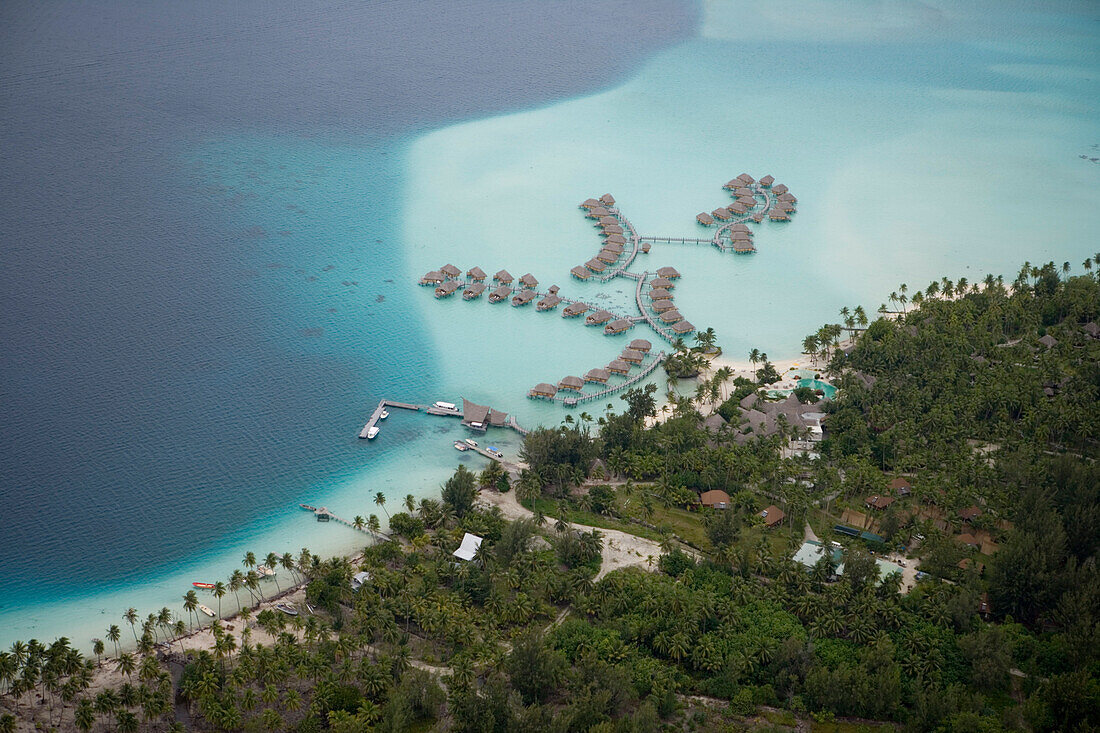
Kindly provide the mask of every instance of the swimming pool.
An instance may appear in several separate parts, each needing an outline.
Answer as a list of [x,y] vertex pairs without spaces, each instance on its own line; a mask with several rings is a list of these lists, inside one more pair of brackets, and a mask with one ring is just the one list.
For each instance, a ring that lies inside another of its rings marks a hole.
[[797,383],[797,387],[808,387],[814,390],[818,390],[822,391],[826,399],[832,399],[835,395],[837,391],[836,387],[820,380],[811,378],[802,378]]

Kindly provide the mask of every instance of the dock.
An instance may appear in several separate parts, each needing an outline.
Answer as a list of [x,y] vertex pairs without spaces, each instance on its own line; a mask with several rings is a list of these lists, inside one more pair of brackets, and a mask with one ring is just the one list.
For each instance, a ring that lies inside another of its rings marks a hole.
[[372,535],[377,535],[388,540],[390,535],[380,531],[376,532],[371,532],[365,524],[361,527],[356,527],[354,523],[336,515],[325,507],[315,507],[304,504],[299,504],[300,508],[310,511],[314,514],[318,521],[335,521],[355,530]]
[[367,439],[370,429],[376,426],[381,417],[382,412],[388,407],[416,411],[422,410],[421,406],[412,404],[382,399],[357,437],[361,439]]
[[[464,418],[463,410],[444,410],[431,405],[423,405],[382,399],[371,415],[368,421],[358,435],[359,438],[365,439],[370,429],[376,425],[380,418],[382,412],[387,408],[392,408],[424,413],[435,416]],[[514,416],[509,415],[503,426],[511,429],[524,436],[529,432],[518,424]]]
[[628,388],[649,376],[656,368],[662,364],[666,356],[666,352],[662,351],[656,355],[654,359],[639,372],[624,382],[607,387],[594,393],[568,397],[553,397],[554,401],[560,402],[567,407],[571,407],[580,403],[602,398]]

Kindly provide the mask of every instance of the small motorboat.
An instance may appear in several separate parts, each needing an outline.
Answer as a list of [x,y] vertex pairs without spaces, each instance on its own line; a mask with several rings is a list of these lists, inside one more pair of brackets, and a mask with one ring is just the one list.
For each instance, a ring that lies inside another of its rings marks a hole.
[[462,451],[466,451],[470,448],[465,442],[461,441],[456,441],[452,444],[456,450]]
[[203,613],[212,618],[216,615],[210,608],[205,605],[200,604],[198,607],[198,610]]
[[201,582],[193,582],[192,585],[196,588],[207,590],[213,590],[215,587],[215,585],[211,583]]
[[498,449],[494,446],[489,446],[486,451],[493,456],[499,458],[503,458],[503,453]]
[[387,410],[383,410],[380,414],[380,419],[384,419],[388,418],[389,414]]
[[463,441],[470,447],[474,448],[478,448],[478,443],[472,439],[468,438]]
[[317,508],[311,505],[305,504],[299,504],[300,508],[304,510],[307,510],[312,512],[316,512]]
[[378,427],[371,426],[367,433],[367,439],[373,439],[379,434],[380,430]]
[[290,605],[285,603],[280,603],[275,605],[276,609],[290,616],[296,616],[300,614],[297,609]]

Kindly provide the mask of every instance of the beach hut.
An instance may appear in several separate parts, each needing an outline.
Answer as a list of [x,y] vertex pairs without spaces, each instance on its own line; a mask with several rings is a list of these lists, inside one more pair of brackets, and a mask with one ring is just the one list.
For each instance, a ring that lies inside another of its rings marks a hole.
[[472,280],[478,282],[483,281],[487,278],[487,274],[479,267],[476,266],[467,271],[467,277]]
[[659,288],[649,290],[648,294],[651,300],[672,299],[672,294],[667,289]]
[[662,267],[657,270],[657,275],[664,278],[674,279],[680,277],[680,273],[675,268],[670,266]]
[[741,196],[736,199],[736,202],[745,204],[746,206],[750,208],[754,206],[758,203],[754,196]]
[[603,225],[602,227],[604,235],[610,235],[617,234],[622,235],[624,232],[621,226],[616,224],[614,225]]
[[586,316],[586,325],[600,325],[606,323],[614,318],[613,314],[605,310],[598,310]]
[[649,283],[652,288],[665,289],[672,289],[674,285],[673,281],[667,278],[660,277],[652,279]]
[[474,282],[467,286],[463,293],[463,298],[466,300],[471,300],[480,297],[488,287],[482,282]]
[[633,324],[632,322],[626,319],[617,319],[606,325],[604,331],[605,335],[614,335],[622,333],[629,329]]
[[558,390],[566,390],[581,391],[585,382],[582,378],[575,376],[566,376],[559,381],[558,386]]
[[740,185],[747,186],[754,183],[753,177],[746,173],[742,173],[737,178],[737,180],[744,182]]
[[538,296],[533,290],[522,290],[512,297],[512,306],[515,307],[525,306],[534,300]]
[[607,206],[613,206],[615,203],[615,199],[610,193],[606,193],[600,197],[600,202]]
[[752,242],[748,240],[733,240],[733,248],[734,252],[739,254],[756,252],[756,249]]
[[784,194],[789,192],[789,188],[784,184],[779,184],[772,187],[772,192],[777,196]]
[[651,243],[645,242],[640,245],[640,249],[643,254],[648,254],[651,249]]
[[584,280],[589,279],[591,275],[590,271],[582,266],[576,266],[571,269],[571,275],[579,279]]
[[536,305],[537,311],[544,311],[551,310],[559,305],[562,300],[558,295],[551,293],[542,298]]
[[625,245],[626,241],[625,237],[621,234],[611,234],[607,236],[605,242],[611,244],[616,244]]
[[740,202],[735,202],[728,207],[728,208],[731,213],[739,216],[743,215],[747,212],[750,207]]
[[585,200],[581,205],[580,203],[580,208],[584,208],[588,209],[600,205],[600,202],[594,198],[590,198]]
[[606,269],[606,265],[602,262],[595,258],[594,258],[585,263],[585,267],[592,271],[596,273],[602,273]]
[[430,271],[421,278],[419,282],[422,285],[437,285],[443,282],[445,278],[441,271]]
[[746,187],[739,187],[734,190],[733,193],[736,196],[754,196],[755,191],[754,193],[753,189]]
[[509,285],[513,282],[513,278],[507,270],[502,270],[494,275],[493,279],[503,285]]
[[587,372],[584,378],[586,382],[591,382],[595,383],[606,384],[610,377],[610,373],[608,370],[595,368]]
[[683,320],[683,317],[677,309],[673,309],[664,312],[660,316],[660,318],[664,323],[669,324],[675,323]]
[[530,273],[527,273],[521,277],[519,281],[520,285],[527,288],[537,288],[538,282],[536,278]]
[[774,177],[770,175],[766,175],[759,180],[759,184],[764,187],[770,187],[774,182]]
[[588,305],[582,302],[575,302],[568,305],[563,309],[562,316],[565,317],[575,317],[581,315],[589,309]]
[[675,306],[671,299],[661,299],[659,300],[655,300],[651,302],[651,306],[655,312],[662,313],[673,309]]
[[618,220],[611,216],[604,216],[599,219],[598,225],[603,226],[614,225],[618,224]]
[[679,335],[684,335],[695,330],[694,326],[690,322],[683,320],[671,326],[673,332]]
[[597,219],[610,216],[610,212],[602,206],[598,206],[590,209],[586,214],[587,217]]
[[617,252],[607,249],[601,249],[595,258],[599,261],[608,264],[614,263],[619,257],[622,252]]
[[528,397],[545,398],[549,399],[554,397],[557,393],[558,389],[553,385],[546,383],[540,383],[530,390]]
[[727,208],[721,207],[712,212],[713,217],[719,220],[725,221],[729,220],[732,216],[731,212]]
[[751,230],[749,229],[748,225],[742,222],[738,222],[730,225],[729,230],[732,233],[741,232],[751,234]]
[[628,348],[644,353],[648,353],[652,348],[651,342],[645,339],[635,339],[630,343]]
[[745,184],[739,179],[732,179],[722,186],[726,189],[732,190]]
[[620,359],[616,359],[609,363],[607,367],[607,372],[623,375],[628,374],[631,368],[631,364]]
[[703,212],[698,214],[696,218],[698,223],[704,226],[710,226],[714,224],[714,221],[710,214]]
[[435,292],[435,297],[440,298],[450,296],[461,287],[460,283],[452,280],[443,283],[436,287]]
[[789,216],[787,212],[777,207],[772,209],[769,214],[770,220],[775,221],[785,221],[789,220]]
[[621,243],[609,242],[604,244],[601,250],[605,250],[621,254],[624,250],[624,245]]
[[442,272],[446,277],[453,278],[457,277],[462,273],[457,267],[452,264],[447,264],[440,268],[440,272]]
[[642,352],[627,348],[621,354],[619,358],[624,361],[635,364],[639,364],[644,360],[644,355]]
[[511,288],[507,286],[500,286],[491,292],[488,299],[490,303],[498,303],[508,298],[511,294]]

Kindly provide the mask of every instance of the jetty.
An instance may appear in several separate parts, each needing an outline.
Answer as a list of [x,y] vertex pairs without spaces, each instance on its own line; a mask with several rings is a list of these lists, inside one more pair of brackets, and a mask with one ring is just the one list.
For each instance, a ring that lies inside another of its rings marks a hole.
[[623,382],[605,387],[598,392],[565,397],[555,396],[553,399],[567,407],[571,407],[581,403],[601,398],[628,388],[645,379],[659,366],[663,363],[666,353],[662,351],[657,354],[655,358],[638,373]]
[[[376,427],[383,411],[390,407],[442,417],[456,417],[462,419],[465,425],[482,431],[489,426],[509,428],[524,436],[529,432],[518,424],[514,416],[463,400],[464,408],[470,409],[471,414],[468,420],[464,409],[446,409],[433,405],[423,405],[382,399],[359,434],[359,438],[366,439],[371,428]],[[485,421],[481,422],[478,418],[481,414],[484,409]]]
[[357,526],[354,522],[350,521],[335,514],[325,507],[316,507],[305,504],[299,504],[299,507],[314,514],[317,522],[327,522],[334,521],[361,532],[379,536],[386,539],[390,539],[389,535],[381,531],[373,532],[369,529],[365,523],[361,526]]

